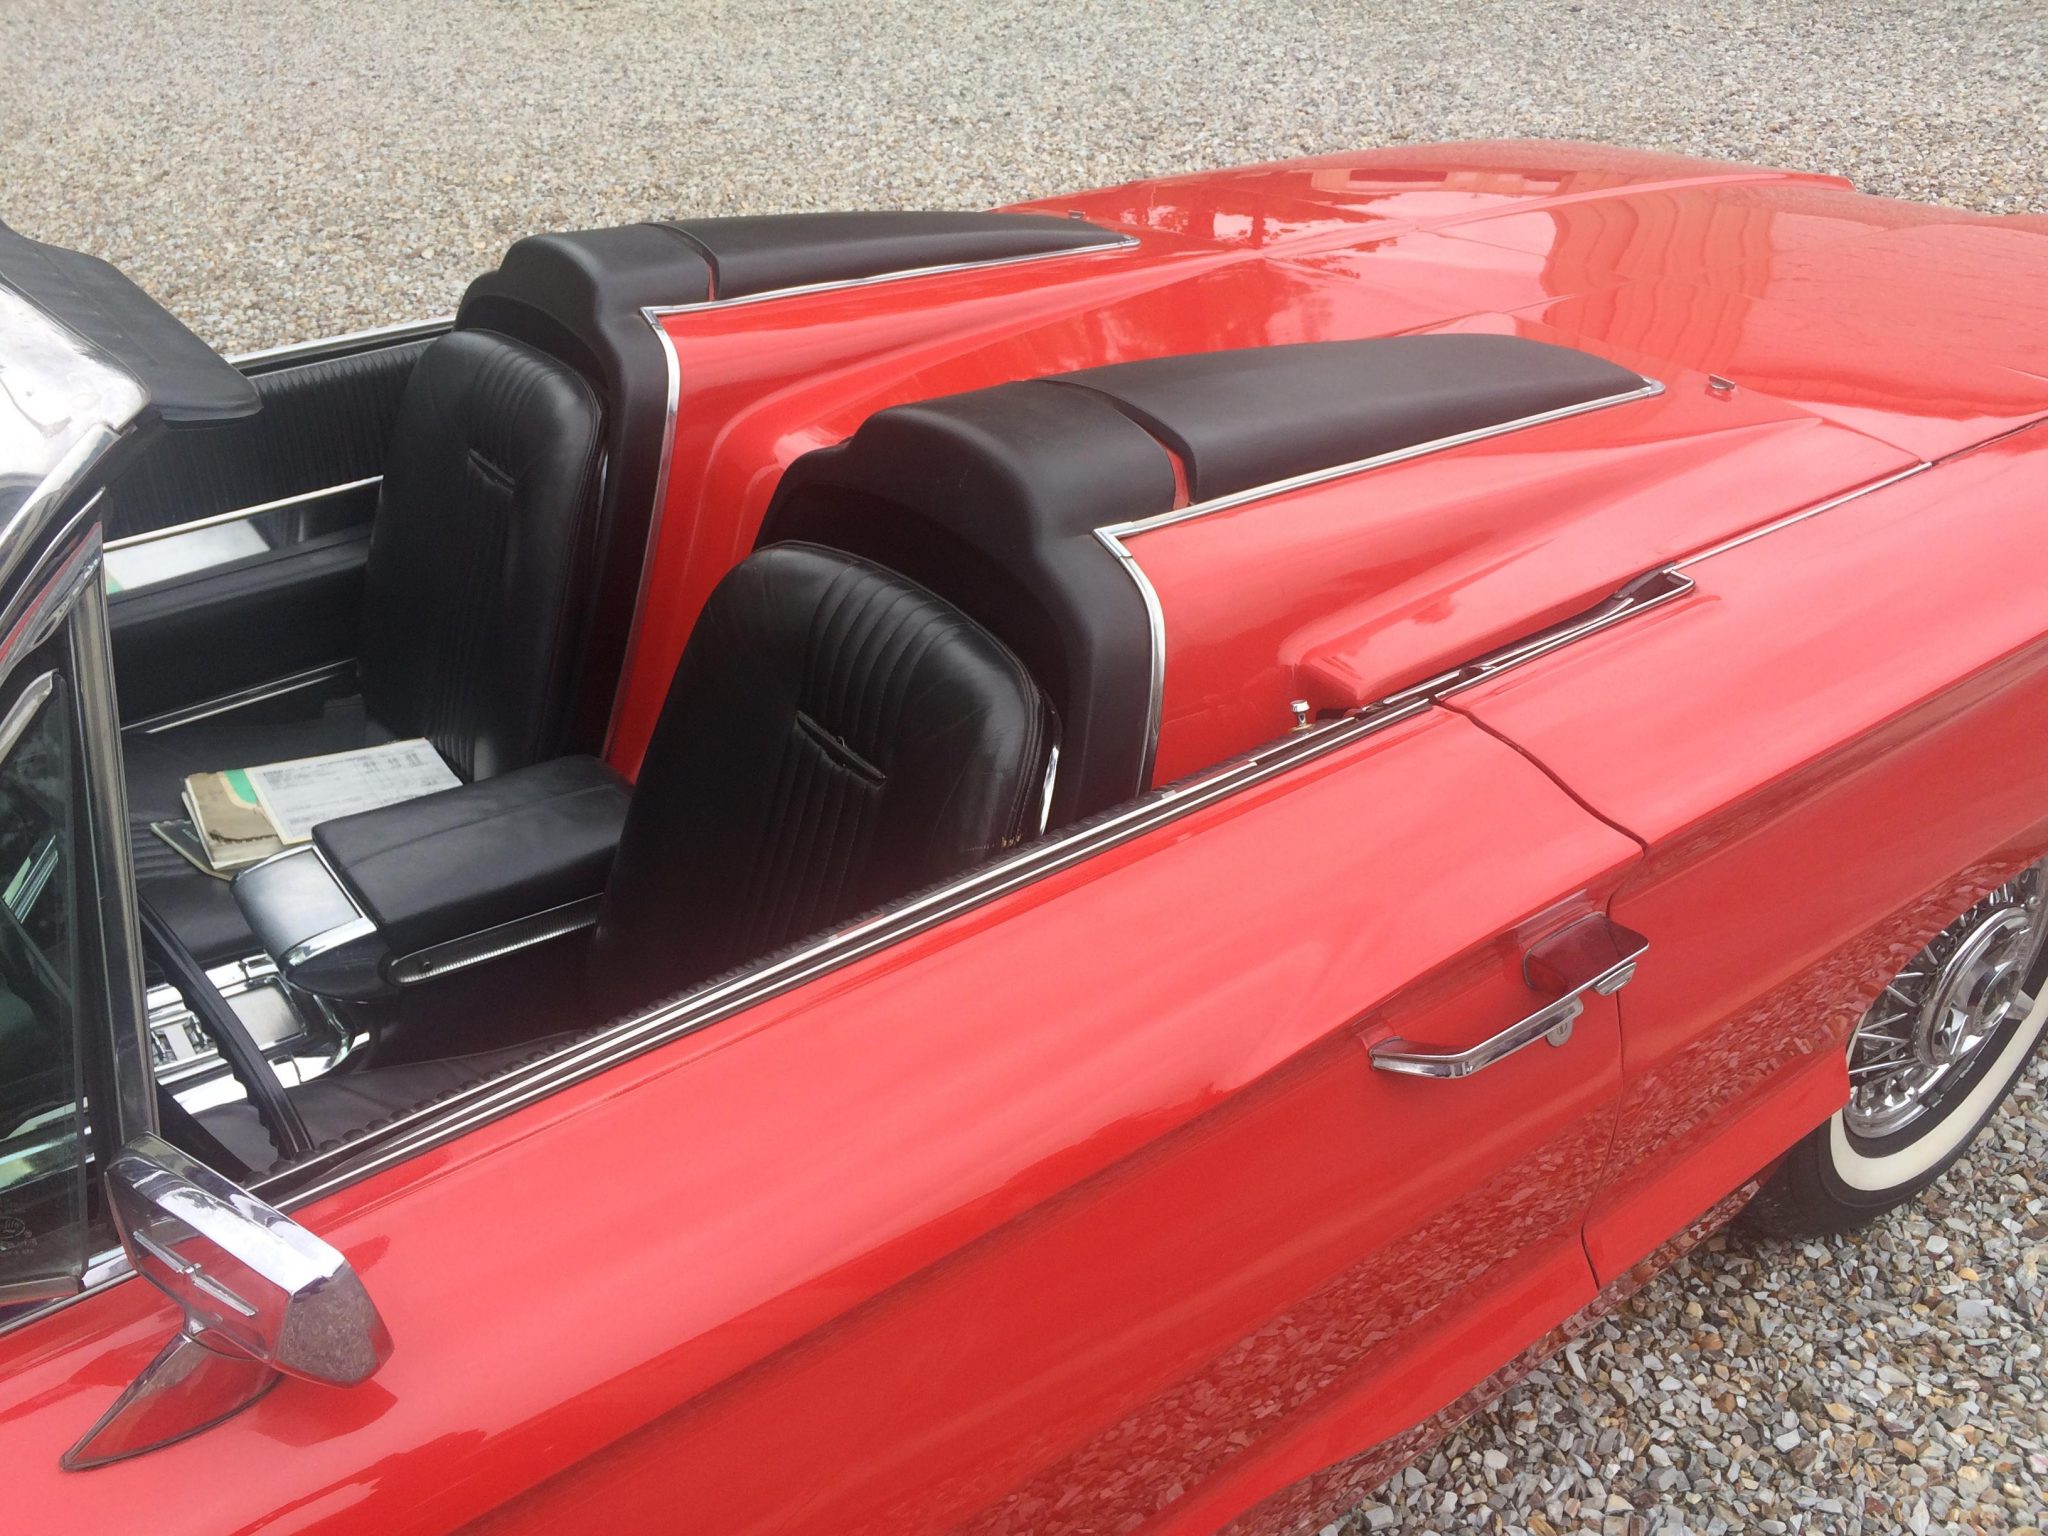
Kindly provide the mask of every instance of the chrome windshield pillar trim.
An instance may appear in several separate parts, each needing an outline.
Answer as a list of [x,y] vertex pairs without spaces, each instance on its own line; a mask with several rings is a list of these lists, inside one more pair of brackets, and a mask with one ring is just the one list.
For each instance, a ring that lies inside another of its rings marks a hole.
[[284,677],[127,724],[121,728],[127,733],[156,734],[244,707],[345,677],[355,668],[355,658],[347,658]]
[[4,760],[54,691],[57,680],[55,672],[45,672],[28,683],[0,721],[0,760]]
[[127,535],[106,542],[105,551],[114,553],[265,515],[330,499],[380,484],[383,477],[379,474],[222,512],[164,527]]
[[106,967],[108,1022],[113,1045],[119,1140],[156,1131],[157,1113],[142,972],[139,924],[133,894],[135,889],[104,583],[98,579],[98,529],[88,535],[92,557],[79,590],[71,631],[72,661],[78,701],[96,879],[101,883],[101,939]]

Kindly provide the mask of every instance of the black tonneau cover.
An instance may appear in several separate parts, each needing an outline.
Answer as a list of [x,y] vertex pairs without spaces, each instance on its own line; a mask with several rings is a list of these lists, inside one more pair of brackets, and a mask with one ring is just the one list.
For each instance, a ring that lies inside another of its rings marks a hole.
[[0,224],[0,282],[98,349],[142,386],[158,419],[173,428],[227,421],[254,414],[260,402],[252,386],[238,371],[113,266],[98,258],[31,239]]

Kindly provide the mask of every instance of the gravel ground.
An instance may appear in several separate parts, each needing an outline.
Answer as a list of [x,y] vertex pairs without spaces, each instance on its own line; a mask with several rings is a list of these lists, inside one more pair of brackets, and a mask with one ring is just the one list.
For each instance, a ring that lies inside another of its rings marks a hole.
[[[0,0],[0,117],[8,126],[0,217],[27,232],[110,256],[218,345],[251,347],[450,310],[465,280],[525,231],[666,216],[842,206],[983,205],[1143,175],[1382,143],[1491,135],[1580,137],[1846,173],[1866,190],[1993,211],[2048,210],[2048,13],[2038,0],[1952,4],[1435,5],[886,3],[826,0],[741,5],[605,0],[568,6],[420,1],[400,7],[168,0],[142,5]],[[1923,1205],[1856,1239],[1801,1246],[1730,1240],[1705,1249],[1335,1530],[1673,1533],[2023,1531],[2048,1521],[2048,1404],[2041,1360],[2048,1238],[2048,1117],[2038,1068],[1973,1155]]]
[[252,347],[450,310],[464,283],[521,233],[650,217],[850,206],[985,205],[1141,176],[1399,141],[1508,136],[1578,137],[1846,173],[1870,191],[1994,210],[2048,209],[2048,14],[2039,0],[1864,1],[1830,4],[1324,4],[1301,0],[1248,4],[835,0],[590,0],[577,4],[211,0],[0,0],[0,92],[7,164],[0,218],[27,232],[110,256],[217,345]]

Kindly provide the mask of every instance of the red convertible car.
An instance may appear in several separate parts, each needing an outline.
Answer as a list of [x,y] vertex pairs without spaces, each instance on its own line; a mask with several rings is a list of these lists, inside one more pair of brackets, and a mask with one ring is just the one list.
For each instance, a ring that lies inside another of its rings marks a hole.
[[[2048,223],[1878,201],[1829,178],[1579,145],[1499,143],[1377,152],[1115,187],[1001,212],[813,214],[628,225],[520,239],[444,319],[223,361],[105,262],[0,231],[0,1446],[9,1530],[232,1532],[1143,1533],[1312,1530],[1738,1208],[1775,1231],[1841,1231],[1911,1197],[1961,1154],[2012,1085],[2048,1021]],[[343,754],[424,740],[452,787],[303,816],[281,809]],[[222,879],[202,796],[253,768],[278,846]]]

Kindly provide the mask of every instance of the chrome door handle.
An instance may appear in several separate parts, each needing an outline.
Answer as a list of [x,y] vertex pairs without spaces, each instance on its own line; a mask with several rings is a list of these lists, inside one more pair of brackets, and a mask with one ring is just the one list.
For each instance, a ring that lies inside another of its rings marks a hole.
[[1524,958],[1524,978],[1531,989],[1558,994],[1535,1011],[1486,1040],[1459,1052],[1394,1038],[1371,1045],[1369,1055],[1373,1068],[1397,1074],[1444,1079],[1465,1078],[1543,1039],[1558,1047],[1569,1041],[1575,1021],[1584,1010],[1585,994],[1612,995],[1632,978],[1649,941],[1643,936],[1596,913],[1569,925],[1534,945]]

